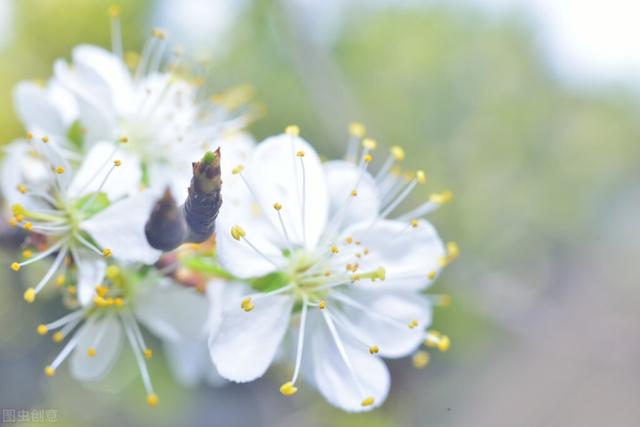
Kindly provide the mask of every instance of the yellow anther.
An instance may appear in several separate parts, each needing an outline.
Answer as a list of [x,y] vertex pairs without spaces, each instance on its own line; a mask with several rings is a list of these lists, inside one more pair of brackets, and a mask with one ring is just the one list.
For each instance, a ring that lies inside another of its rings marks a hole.
[[120,307],[124,306],[124,299],[120,297],[116,297],[118,298],[115,298],[114,303],[116,307]]
[[349,126],[349,133],[354,136],[361,138],[366,134],[366,129],[364,125],[360,123],[356,122],[352,122]]
[[282,209],[282,205],[281,204],[276,202],[277,203],[274,203],[273,207],[276,211],[280,211]]
[[94,357],[97,353],[96,349],[93,347],[89,347],[87,351],[87,355],[90,357]]
[[120,167],[122,163],[122,161],[118,159],[114,160],[113,162],[116,167]]
[[450,202],[453,198],[453,193],[447,190],[440,193],[435,193],[431,194],[429,198],[430,202],[438,204],[444,204]]
[[27,186],[23,184],[18,184],[17,187],[17,189],[20,193],[25,194],[28,190]]
[[444,294],[446,295],[441,295],[437,302],[438,305],[442,307],[447,307],[451,305],[452,301],[452,297],[450,295]]
[[118,140],[119,142],[125,144],[123,143],[128,143],[128,137],[123,135],[118,138]]
[[231,235],[234,239],[238,241],[242,239],[242,238],[246,236],[246,233],[243,228],[238,225],[231,227]]
[[355,189],[351,191],[351,196],[353,197],[357,197],[358,195],[358,191]]
[[35,289],[33,288],[29,288],[24,292],[23,296],[24,300],[29,303],[33,303],[35,301],[36,293]]
[[433,270],[434,271],[429,272],[427,276],[427,277],[429,280],[433,280],[435,279],[437,275],[437,271]]
[[300,158],[304,157],[305,156],[305,152],[301,150],[299,151],[297,151],[296,156]]
[[454,242],[448,242],[446,246],[447,246],[447,253],[449,260],[449,261],[453,261],[455,259],[460,255],[460,251],[458,245]]
[[324,274],[325,277],[328,277],[332,275],[332,272],[330,271],[325,271]]
[[13,204],[11,207],[12,212],[14,216],[21,214],[25,213],[25,209],[23,205],[19,204]]
[[32,257],[33,255],[32,251],[27,249],[25,250],[23,250],[22,254],[23,258],[25,258],[27,259]]
[[26,137],[28,140],[32,140],[33,138],[33,133],[31,132],[27,132]]
[[52,337],[53,342],[58,343],[62,342],[64,338],[64,334],[62,332],[58,331],[53,334]]
[[44,143],[48,143],[49,141],[49,137],[47,136],[43,136],[41,139],[42,142]]
[[364,156],[363,159],[365,163],[370,163],[373,159],[372,155],[368,154]]
[[346,265],[346,269],[347,271],[356,272],[359,266],[356,262],[355,264],[348,264]]
[[431,348],[435,348],[440,339],[442,335],[441,333],[435,330],[431,330],[427,332],[427,337],[425,340],[424,345],[427,347]]
[[405,159],[405,152],[403,148],[399,146],[392,146],[390,150],[391,154],[396,161],[401,161]]
[[232,169],[232,174],[236,175],[241,173],[244,169],[244,166],[242,165],[238,165]]
[[419,221],[416,219],[412,219],[410,223],[413,228],[417,228],[419,224]]
[[109,288],[101,285],[97,285],[95,289],[98,296],[103,297],[109,292]]
[[105,301],[107,306],[113,306],[114,304],[114,298],[113,298],[109,297],[111,298],[106,298]]
[[55,370],[53,367],[49,366],[48,366],[44,368],[44,372],[47,376],[51,377],[55,375]]
[[120,16],[122,11],[120,6],[116,5],[110,5],[108,9],[108,15],[113,18],[118,17]]
[[441,352],[445,352],[448,351],[451,345],[451,342],[449,337],[445,335],[442,335],[439,339],[437,343],[437,347]]
[[414,354],[412,359],[413,363],[413,366],[417,369],[422,369],[426,367],[429,363],[430,359],[430,356],[428,352],[424,351],[419,351]]
[[77,294],[77,290],[76,286],[68,286],[66,289],[70,296],[71,294],[72,296]]
[[370,150],[375,150],[377,147],[377,142],[374,140],[370,138],[365,138],[362,142],[362,146],[367,149]]
[[107,302],[104,298],[100,296],[96,296],[93,301],[95,306],[101,308],[105,307],[107,306]]
[[331,251],[334,255],[335,254],[339,253],[339,248],[335,244],[331,246]]
[[15,219],[18,223],[24,221],[24,215],[22,214],[17,214],[15,217]]
[[56,173],[59,174],[63,174],[65,171],[64,167],[60,166],[58,166],[55,170]]
[[12,217],[11,219],[10,217],[9,223],[10,227],[15,228],[16,228],[18,224],[18,220],[14,217]]
[[438,258],[438,265],[442,268],[447,266],[448,264],[448,257],[446,256],[442,256]]
[[361,276],[358,274],[353,274],[351,277],[351,281],[354,282],[361,280]]
[[152,30],[152,36],[160,40],[164,40],[166,37],[166,32],[161,29],[157,28]]
[[153,356],[153,351],[151,349],[147,348],[145,348],[143,352],[146,359],[151,359]]
[[370,396],[362,400],[361,405],[361,406],[366,407],[373,405],[375,402],[375,398]]
[[368,255],[370,252],[371,251],[367,248],[364,248],[364,252],[363,250],[364,255]]
[[377,345],[373,345],[369,347],[369,353],[373,355],[379,353],[379,347]]
[[46,325],[42,324],[39,324],[37,328],[37,333],[40,335],[45,335],[48,333],[48,329]]
[[246,297],[248,298],[243,299],[240,306],[245,312],[249,312],[253,310],[255,308],[255,304],[252,303],[252,301],[251,297]]
[[295,385],[291,382],[287,382],[280,387],[280,392],[285,396],[291,396],[295,394],[298,390],[298,388],[294,386]]
[[11,269],[15,271],[19,271],[21,269],[21,265],[19,263],[15,262],[11,264]]
[[28,223],[25,223],[23,227],[24,227],[25,230],[30,231],[32,230],[33,226],[34,225],[30,222],[26,222]]
[[346,238],[345,241],[346,244],[352,244],[353,242],[353,238],[349,236],[349,237]]
[[107,258],[112,256],[112,252],[111,249],[107,248],[104,248],[102,251],[102,255]]
[[418,327],[418,321],[416,320],[412,320],[408,325],[408,326],[410,329],[414,329]]
[[146,401],[149,406],[154,407],[159,403],[159,399],[157,395],[154,393],[147,395]]
[[426,175],[424,171],[420,170],[418,170],[415,175],[416,179],[419,184],[423,184],[426,183]]
[[106,277],[111,280],[112,280],[118,277],[120,273],[120,268],[114,265],[112,265],[108,267],[106,271]]
[[288,135],[296,137],[299,136],[300,132],[300,130],[298,126],[294,125],[290,125],[286,127],[285,132]]
[[319,307],[322,311],[323,310],[326,308],[326,301],[322,300],[319,303]]

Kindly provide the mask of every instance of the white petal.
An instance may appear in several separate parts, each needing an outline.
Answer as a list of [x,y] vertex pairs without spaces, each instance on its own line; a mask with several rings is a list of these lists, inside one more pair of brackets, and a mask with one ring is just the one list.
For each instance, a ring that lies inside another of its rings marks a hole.
[[363,289],[381,290],[398,289],[421,289],[429,284],[428,276],[430,272],[439,270],[438,260],[445,254],[445,247],[433,226],[425,221],[419,221],[415,228],[408,223],[391,220],[380,220],[371,226],[365,223],[357,224],[343,232],[343,238],[349,236],[357,241],[361,241],[361,246],[353,245],[344,248],[345,255],[351,252],[360,252],[362,247],[369,249],[369,254],[359,259],[359,271],[369,271],[383,266],[386,273],[386,280],[382,282],[378,281],[374,283],[362,281]]
[[[380,208],[380,202],[374,178],[366,171],[363,175],[360,169],[351,162],[341,161],[332,161],[324,164],[324,168],[328,187],[331,206],[331,216],[339,214],[342,219],[341,223],[343,227],[359,222],[366,222],[371,223],[378,216]],[[358,191],[354,198],[351,194],[354,189]]]
[[[261,209],[276,228],[280,229],[278,217],[272,205],[276,202],[283,204],[282,214],[290,239],[296,244],[303,244],[302,220],[303,204],[305,213],[306,248],[314,248],[326,225],[329,208],[329,201],[326,182],[321,162],[315,150],[305,141],[300,138],[287,135],[279,135],[268,139],[259,144],[246,171],[247,176],[258,198]],[[297,157],[295,153],[304,152],[304,157]],[[301,160],[304,164],[304,175],[301,164]],[[307,182],[303,186],[303,176]]]
[[106,272],[107,265],[103,257],[85,248],[72,248],[71,249],[72,256],[77,269],[77,277],[78,299],[81,305],[85,306],[89,304],[95,295],[95,289],[102,281]]
[[98,191],[109,171],[114,166],[113,160],[121,160],[121,165],[113,170],[100,190],[108,195],[110,201],[126,195],[138,194],[142,176],[140,163],[137,157],[120,148],[117,152],[118,146],[108,142],[100,142],[92,146],[83,160],[80,168],[75,174],[69,189],[69,196],[74,197],[83,196],[92,192]]
[[209,303],[209,311],[206,329],[207,336],[211,336],[215,335],[219,332],[222,322],[224,313],[226,309],[238,303],[242,299],[243,295],[246,295],[252,290],[242,282],[229,282],[219,279],[215,279],[208,282],[206,292]]
[[[78,332],[78,344],[71,357],[70,362],[70,371],[72,376],[77,379],[83,381],[95,381],[99,380],[107,374],[116,361],[122,347],[123,339],[122,327],[118,318],[114,315],[107,315],[99,319],[90,319]],[[91,346],[97,351],[93,357],[88,357],[88,350]]]
[[156,199],[153,194],[146,192],[115,203],[82,223],[81,228],[88,233],[101,247],[110,249],[114,257],[119,260],[151,264],[159,258],[161,252],[151,247],[148,243],[145,236],[144,227],[152,208],[153,204]]
[[237,382],[246,382],[254,380],[262,376],[271,364],[288,327],[294,300],[290,297],[281,295],[263,297],[255,302],[255,308],[250,312],[246,312],[241,308],[239,303],[234,306],[230,306],[224,317],[219,333],[210,339],[209,346],[212,359],[221,376],[229,380]]
[[[346,291],[346,295],[366,307],[366,310],[360,310],[352,306],[344,305],[340,313],[347,319],[354,334],[362,341],[369,345],[378,345],[379,353],[381,357],[396,358],[407,356],[417,349],[423,341],[424,330],[431,324],[432,318],[431,306],[426,296],[413,292],[386,292],[374,293],[352,288]],[[407,326],[414,320],[418,322],[418,327],[412,329]],[[339,299],[336,304],[340,305]]]
[[177,285],[167,280],[162,282],[157,286],[151,286],[138,294],[136,300],[135,314],[139,321],[156,335],[166,340],[177,342],[184,340],[196,340],[202,338],[202,333],[207,317],[208,304],[205,298],[192,289]]
[[0,166],[0,187],[8,206],[17,203],[23,204],[29,209],[28,196],[19,192],[17,188],[19,184],[26,185],[28,189],[37,189],[45,187],[50,179],[51,175],[44,162],[39,158],[32,155],[32,150],[31,146],[27,141],[19,140],[10,144],[5,147],[5,155]]
[[[350,370],[340,354],[333,338],[327,326],[319,324],[323,321],[317,318],[321,315],[316,312],[309,319],[315,327],[314,332],[310,337],[311,345],[308,353],[312,359],[311,361],[313,382],[320,392],[330,404],[349,412],[360,412],[370,410],[381,405],[387,397],[390,385],[390,378],[386,365],[377,357],[371,355],[365,347],[354,342],[341,332],[339,326],[337,327],[346,352],[354,371]],[[362,401],[369,397],[374,397],[374,405],[362,407]],[[354,374],[362,388],[362,391],[358,388]]]
[[219,148],[221,155],[221,170],[223,181],[232,176],[232,169],[239,165],[246,166],[251,157],[252,153],[256,146],[254,138],[248,132],[234,132],[223,136],[215,141],[211,144],[212,149]]
[[183,386],[192,387],[199,385],[202,380],[207,378],[209,371],[216,371],[209,356],[208,348],[206,342],[206,338],[201,340],[174,342],[164,342],[163,347],[171,370],[176,378]]
[[17,114],[27,130],[35,132],[39,132],[50,135],[64,135],[66,131],[65,121],[61,111],[59,111],[56,105],[49,99],[46,88],[37,84],[29,82],[19,82],[14,89],[14,103]]

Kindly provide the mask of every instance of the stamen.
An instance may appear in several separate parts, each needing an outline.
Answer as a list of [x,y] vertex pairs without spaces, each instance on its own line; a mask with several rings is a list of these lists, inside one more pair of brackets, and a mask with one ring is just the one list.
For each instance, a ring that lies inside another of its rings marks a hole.
[[116,5],[111,5],[108,10],[108,13],[111,19],[111,32],[112,50],[115,56],[122,59],[123,55],[122,38],[120,19],[121,12],[121,8]]
[[425,336],[425,343],[424,341],[425,346],[432,348],[436,347],[442,352],[448,351],[451,345],[451,342],[449,337],[440,333],[440,332],[433,330],[427,332]]
[[143,356],[143,350],[140,346],[136,338],[131,322],[136,322],[130,316],[126,316],[126,321],[123,316],[123,325],[130,344],[132,348],[141,376],[145,388],[147,392],[147,403],[151,406],[157,405],[158,401],[158,396],[154,393],[150,377],[145,360]]
[[412,358],[413,366],[417,369],[421,369],[425,368],[428,364],[430,360],[430,356],[428,352],[424,351],[419,351],[414,354]]
[[269,257],[261,251],[246,238],[246,233],[243,228],[237,225],[231,228],[231,235],[235,240],[239,241],[243,241],[249,245],[253,250],[267,261],[273,265],[278,269],[279,265]]
[[380,218],[384,219],[400,205],[413,190],[417,184],[424,184],[426,181],[426,176],[423,171],[417,171],[415,177],[406,187],[395,200],[392,201],[387,207],[380,215]]
[[299,151],[296,156],[300,159],[300,163],[302,171],[302,196],[301,205],[302,223],[303,243],[305,247],[307,240],[306,235],[306,171],[303,159],[304,155],[304,151]]
[[282,206],[280,203],[276,202],[273,206],[277,213],[280,225],[286,241],[289,248],[290,250],[294,249],[290,239],[284,222],[281,214]]

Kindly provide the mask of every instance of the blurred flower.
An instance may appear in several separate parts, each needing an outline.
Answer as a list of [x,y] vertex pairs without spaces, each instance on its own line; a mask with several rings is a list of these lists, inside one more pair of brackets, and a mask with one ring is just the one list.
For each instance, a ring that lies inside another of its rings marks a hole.
[[12,263],[11,268],[16,271],[26,266],[55,255],[53,263],[39,283],[25,292],[24,299],[32,303],[40,290],[59,273],[55,281],[64,281],[65,260],[69,254],[77,271],[78,298],[82,304],[88,304],[93,294],[95,285],[103,279],[107,266],[105,258],[113,255],[118,259],[126,261],[153,262],[159,254],[146,243],[143,228],[150,202],[146,195],[125,198],[139,179],[139,170],[128,163],[129,157],[114,159],[118,149],[106,144],[96,144],[89,152],[83,162],[81,168],[74,173],[69,163],[52,145],[54,137],[30,135],[32,142],[34,161],[40,176],[36,182],[30,180],[26,185],[22,180],[24,176],[16,168],[23,164],[24,158],[16,158],[25,151],[21,144],[16,150],[9,150],[9,155],[4,161],[3,170],[7,180],[3,182],[3,189],[10,189],[5,195],[12,206],[13,217],[10,223],[40,237],[36,254],[29,252],[24,261]]
[[[351,163],[330,163],[323,166],[313,148],[298,136],[298,128],[292,125],[286,134],[267,139],[256,148],[246,165],[234,167],[235,181],[225,181],[226,189],[235,193],[236,204],[223,208],[218,220],[218,256],[222,266],[258,291],[240,298],[225,309],[219,331],[212,333],[210,344],[212,358],[221,375],[233,381],[244,382],[254,380],[266,372],[285,338],[297,339],[293,359],[295,363],[292,378],[280,388],[285,396],[297,392],[296,384],[302,370],[307,381],[315,386],[331,404],[349,411],[363,411],[379,405],[386,399],[389,388],[389,374],[380,357],[398,358],[411,354],[425,339],[431,342],[448,342],[447,338],[425,332],[431,321],[431,300],[421,293],[455,254],[448,253],[433,227],[423,219],[407,222],[386,219],[379,212],[380,202],[374,179],[367,172],[372,148],[366,144],[355,175]],[[340,204],[331,202],[337,198],[342,199]]]
[[143,325],[154,335],[166,342],[175,343],[194,341],[203,335],[207,316],[207,300],[193,289],[181,286],[153,271],[141,274],[132,269],[122,269],[111,265],[107,282],[95,288],[95,296],[90,304],[50,323],[37,326],[41,336],[54,331],[52,338],[57,343],[70,336],[66,345],[50,365],[45,368],[45,373],[50,376],[54,375],[57,368],[70,356],[70,372],[73,377],[82,381],[97,381],[106,376],[119,357],[125,335],[135,357],[147,394],[148,405],[155,406],[159,401],[154,391],[145,359],[150,359],[154,353],[146,344],[139,323]]

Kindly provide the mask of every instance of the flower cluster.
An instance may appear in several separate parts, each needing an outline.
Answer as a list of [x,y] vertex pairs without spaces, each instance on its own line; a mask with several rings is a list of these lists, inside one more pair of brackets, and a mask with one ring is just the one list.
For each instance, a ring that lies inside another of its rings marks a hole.
[[9,266],[21,274],[35,263],[47,263],[46,273],[24,292],[24,301],[34,303],[47,285],[57,288],[69,313],[59,319],[37,326],[37,332],[65,345],[43,371],[51,377],[68,357],[70,374],[81,381],[98,381],[112,369],[126,341],[135,356],[150,406],[158,403],[146,362],[154,354],[149,343],[162,342],[172,369],[183,384],[253,381],[264,375],[274,362],[290,368],[291,374],[279,389],[284,396],[295,395],[302,381],[317,389],[332,405],[354,413],[382,405],[389,391],[390,377],[383,359],[412,356],[415,367],[426,367],[430,356],[421,346],[448,350],[450,338],[430,329],[434,305],[448,305],[449,297],[425,292],[460,251],[454,243],[445,244],[424,216],[453,198],[449,191],[431,194],[426,202],[403,214],[397,212],[426,181],[425,171],[408,172],[400,166],[406,154],[400,146],[391,147],[388,157],[376,162],[380,149],[361,124],[352,124],[344,160],[322,162],[315,149],[300,136],[296,125],[258,144],[243,129],[253,117],[243,88],[212,96],[205,92],[206,85],[181,62],[182,53],[170,50],[165,32],[156,29],[139,55],[122,53],[118,8],[110,9],[114,31],[112,52],[88,44],[74,48],[71,64],[59,59],[47,84],[21,82],[15,89],[15,106],[28,136],[8,144],[0,175],[10,225],[23,232],[22,258]]

